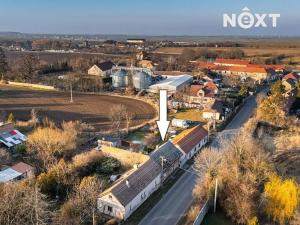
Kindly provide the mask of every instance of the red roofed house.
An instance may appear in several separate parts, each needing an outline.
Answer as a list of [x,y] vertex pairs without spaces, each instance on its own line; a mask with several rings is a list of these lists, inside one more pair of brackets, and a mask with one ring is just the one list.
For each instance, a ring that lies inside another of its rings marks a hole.
[[286,96],[293,95],[295,94],[294,91],[296,88],[297,82],[299,82],[300,80],[300,75],[299,77],[298,73],[292,72],[294,73],[290,73],[286,75],[282,78],[282,84],[284,87],[286,92]]
[[247,67],[250,63],[250,61],[246,60],[233,59],[229,59],[217,58],[214,62],[215,65],[228,66],[245,67]]
[[285,71],[286,70],[286,66],[282,65],[275,65],[259,64],[250,64],[246,66],[249,67],[253,67],[260,68],[271,69],[275,71],[275,72],[279,72],[281,73]]
[[300,79],[300,77],[298,73],[294,72],[290,73],[286,75],[282,78],[282,80],[286,80],[291,79],[295,81],[298,81],[296,80]]
[[231,66],[226,66],[221,68],[217,68],[211,69],[214,71],[222,74],[223,75],[234,75],[239,76],[242,78],[248,78],[248,77],[258,81],[263,80],[271,80],[275,79],[275,71],[271,69],[267,69],[259,67],[249,67]]
[[191,85],[189,91],[188,101],[189,103],[200,104],[209,104],[214,102],[215,98],[215,96],[218,92],[218,88],[212,81],[205,83],[205,85]]
[[210,107],[205,107],[202,112],[202,115],[203,119],[208,119],[206,120],[213,119],[217,121],[222,120],[223,110],[223,103],[219,101],[216,100]]
[[189,129],[185,130],[176,136],[172,141],[172,142],[178,149],[182,151],[183,155],[180,160],[180,165],[184,165],[186,161],[193,157],[208,141],[209,139],[207,130],[205,129],[200,125],[197,126]]

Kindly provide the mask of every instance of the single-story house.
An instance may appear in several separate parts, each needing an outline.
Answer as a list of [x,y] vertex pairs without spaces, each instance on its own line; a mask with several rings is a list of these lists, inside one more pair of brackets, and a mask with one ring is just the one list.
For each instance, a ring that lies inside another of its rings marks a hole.
[[20,180],[28,177],[32,177],[34,174],[34,168],[26,163],[20,162],[13,166],[0,171],[0,183],[7,183],[5,182]]
[[213,104],[209,107],[203,109],[202,113],[202,117],[205,119],[213,119],[217,120],[217,121],[222,119],[223,109],[223,103],[220,101],[215,100]]
[[110,61],[106,61],[101,63],[93,65],[88,71],[88,75],[99,76],[103,78],[108,78],[112,73],[113,67],[116,65],[112,62]]
[[133,169],[124,175],[118,180],[116,181],[114,185],[102,193],[99,197],[97,201],[97,207],[100,212],[122,220],[126,220],[151,194],[159,188],[161,181],[161,166],[159,165],[151,159],[149,159],[144,163],[136,168]]
[[180,160],[183,155],[183,153],[170,141],[168,141],[162,145],[156,150],[150,154],[150,158],[159,165],[163,167],[163,180],[169,176],[175,169],[181,166],[180,164]]
[[209,140],[208,131],[205,129],[200,125],[199,125],[192,128],[185,130],[173,138],[172,142],[183,154],[180,160],[180,165],[184,165],[186,161],[192,158],[208,141]]
[[6,123],[8,124],[4,124],[0,125],[0,147],[2,145],[9,148],[12,148],[19,144],[20,144],[26,141],[26,136],[20,132],[18,130],[14,129],[14,125],[11,123]]

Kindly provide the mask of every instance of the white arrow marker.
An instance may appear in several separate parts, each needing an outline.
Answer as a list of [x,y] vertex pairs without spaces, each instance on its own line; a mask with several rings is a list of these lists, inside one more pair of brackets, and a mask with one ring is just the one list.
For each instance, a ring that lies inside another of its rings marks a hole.
[[164,141],[169,125],[170,121],[167,120],[167,90],[160,90],[160,96],[159,113],[159,121],[157,121],[157,125],[161,136],[161,139]]

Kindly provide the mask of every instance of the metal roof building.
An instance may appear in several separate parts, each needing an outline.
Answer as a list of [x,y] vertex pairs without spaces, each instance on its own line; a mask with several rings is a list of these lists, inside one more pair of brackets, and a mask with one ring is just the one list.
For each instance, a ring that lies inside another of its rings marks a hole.
[[151,85],[148,90],[149,92],[156,93],[160,91],[158,90],[166,90],[170,93],[174,93],[181,90],[193,81],[193,77],[190,75],[182,74],[184,75],[172,76],[166,76],[166,77],[155,84]]

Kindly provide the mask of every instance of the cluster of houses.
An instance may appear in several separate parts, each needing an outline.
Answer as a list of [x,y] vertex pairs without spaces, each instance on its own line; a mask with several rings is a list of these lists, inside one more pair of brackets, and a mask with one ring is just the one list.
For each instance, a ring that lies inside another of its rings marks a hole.
[[193,76],[183,73],[178,76],[167,75],[163,76],[157,75],[153,73],[153,68],[151,61],[147,60],[140,60],[138,63],[139,67],[133,67],[117,66],[113,63],[109,61],[94,65],[88,70],[88,75],[97,76],[106,79],[111,78],[111,83],[113,88],[118,89],[123,89],[131,86],[138,90],[144,90],[150,93],[156,93],[162,89],[168,90],[169,93],[175,93],[175,92],[183,89],[186,85],[190,84],[193,80]]
[[[14,127],[12,123],[1,123],[0,126],[0,148],[2,148],[6,150],[7,151],[12,151],[19,145],[26,141],[26,136],[16,129]],[[6,183],[12,181],[20,180],[34,175],[34,168],[26,163],[20,162],[10,167],[9,167],[5,165],[0,165],[0,183]]]
[[207,143],[209,138],[207,130],[200,125],[187,129],[173,138],[169,140],[152,152],[148,160],[142,164],[136,166],[122,176],[108,189],[103,192],[98,198],[97,203],[97,207],[100,212],[116,218],[120,220],[125,220],[154,192],[163,184],[164,180],[178,168],[183,167],[186,162],[190,159]]
[[286,69],[286,67],[282,65],[275,65],[255,64],[251,64],[250,61],[246,60],[228,59],[218,58],[213,62],[207,62],[203,63],[203,62],[199,63],[199,68],[206,69],[219,74],[226,76],[234,75],[238,76],[242,79],[250,78],[258,82],[265,81],[265,80],[269,81],[274,80],[278,78],[278,74],[283,73]]

